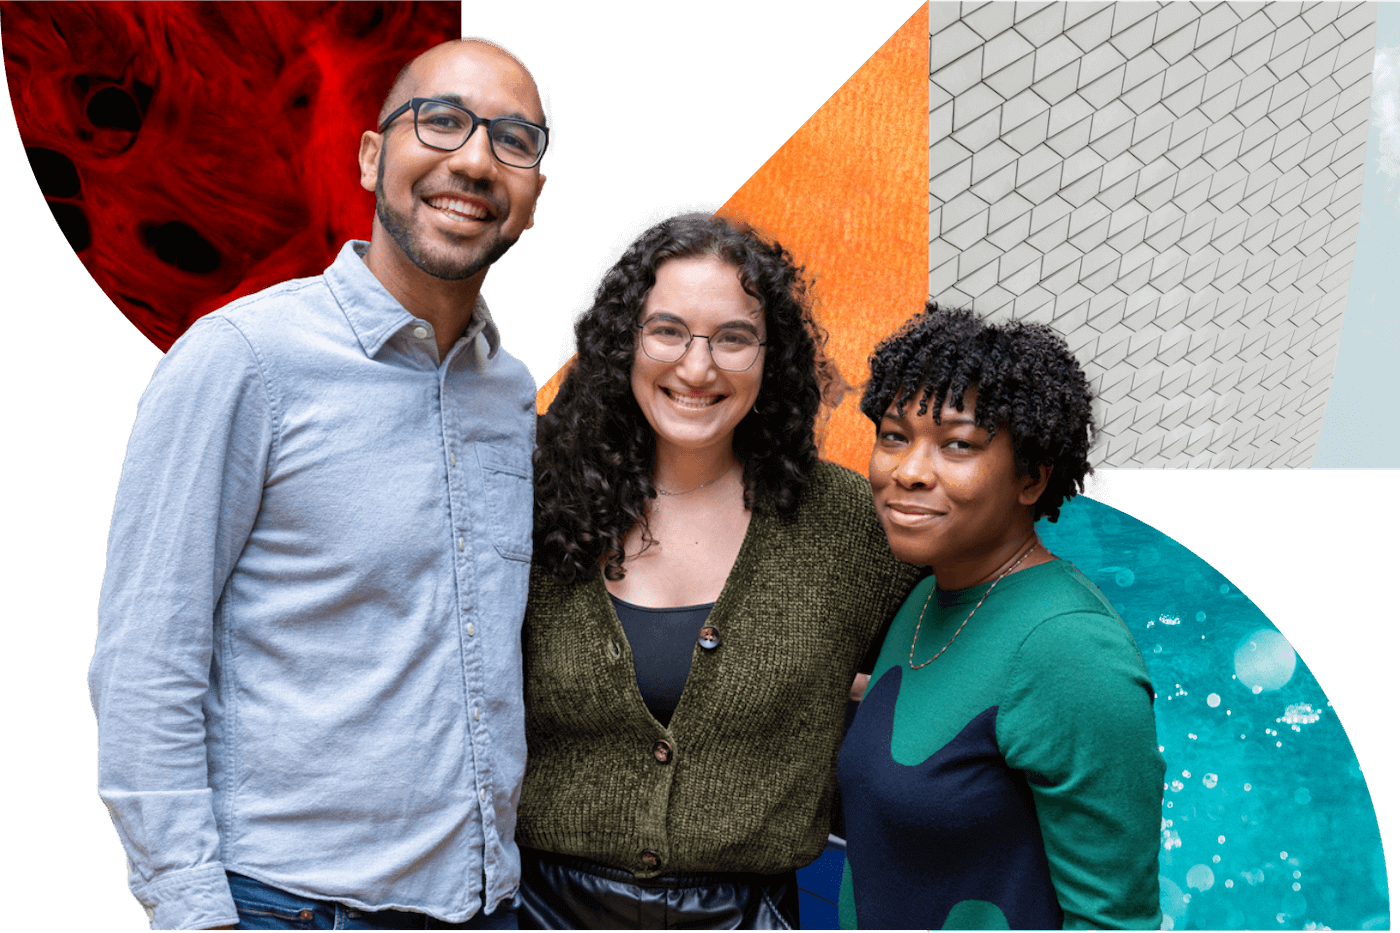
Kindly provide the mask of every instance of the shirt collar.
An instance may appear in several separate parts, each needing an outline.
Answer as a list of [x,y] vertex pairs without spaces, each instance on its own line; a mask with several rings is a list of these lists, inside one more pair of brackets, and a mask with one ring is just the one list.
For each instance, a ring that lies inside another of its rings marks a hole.
[[[369,245],[367,241],[350,240],[342,248],[334,262],[325,270],[324,279],[343,311],[366,355],[373,359],[394,334],[417,321],[383,286],[364,262],[363,257]],[[489,358],[494,358],[500,346],[499,332],[482,297],[478,295],[473,315],[463,335],[471,341],[479,334],[486,337]]]
[[492,318],[484,298],[478,294],[472,318],[463,336],[470,340],[474,339],[478,334],[482,334],[486,340],[488,348],[488,358],[494,358],[500,346],[500,334]]

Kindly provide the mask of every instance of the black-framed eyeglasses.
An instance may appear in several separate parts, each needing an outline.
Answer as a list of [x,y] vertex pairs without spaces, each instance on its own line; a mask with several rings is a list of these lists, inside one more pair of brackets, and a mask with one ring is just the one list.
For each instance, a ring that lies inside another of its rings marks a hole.
[[442,151],[454,151],[462,147],[479,125],[486,127],[491,150],[495,158],[503,164],[519,168],[531,168],[540,163],[548,144],[548,129],[524,120],[506,117],[491,119],[481,118],[469,110],[451,102],[435,98],[415,97],[392,112],[381,124],[378,131],[382,134],[391,122],[408,110],[413,110],[415,131],[420,143]]
[[740,372],[748,370],[758,358],[760,348],[767,344],[751,331],[734,328],[722,329],[711,335],[692,334],[684,323],[666,318],[654,318],[634,326],[641,331],[641,346],[644,353],[654,361],[666,363],[677,362],[685,356],[695,338],[706,339],[714,365],[723,371]]

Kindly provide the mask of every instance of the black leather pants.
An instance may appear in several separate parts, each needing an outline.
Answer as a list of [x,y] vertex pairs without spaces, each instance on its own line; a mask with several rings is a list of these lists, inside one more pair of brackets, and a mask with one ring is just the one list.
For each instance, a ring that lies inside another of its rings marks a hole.
[[782,930],[799,928],[796,871],[778,875],[739,873],[676,876],[639,880],[628,871],[607,867],[587,860],[522,848],[521,905],[518,916],[521,929],[731,929]]

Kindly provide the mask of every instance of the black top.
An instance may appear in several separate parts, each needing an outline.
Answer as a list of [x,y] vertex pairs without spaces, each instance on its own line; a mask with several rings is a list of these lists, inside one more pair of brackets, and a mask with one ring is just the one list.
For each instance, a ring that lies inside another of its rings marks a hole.
[[714,603],[685,607],[654,608],[632,604],[608,593],[631,649],[639,688],[647,709],[666,728],[682,694],[690,669],[693,650]]

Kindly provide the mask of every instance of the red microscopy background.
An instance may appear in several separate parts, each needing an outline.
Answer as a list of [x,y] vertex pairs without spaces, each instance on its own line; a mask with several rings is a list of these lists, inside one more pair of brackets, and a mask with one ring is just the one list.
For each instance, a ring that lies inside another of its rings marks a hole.
[[360,133],[373,127],[382,98],[401,66],[424,49],[460,35],[459,2],[73,2],[0,2],[0,43],[18,130],[37,181],[61,229],[96,282],[139,330],[164,351],[199,315],[284,279],[321,273],[346,239],[369,236],[374,197],[359,186],[356,158]]

